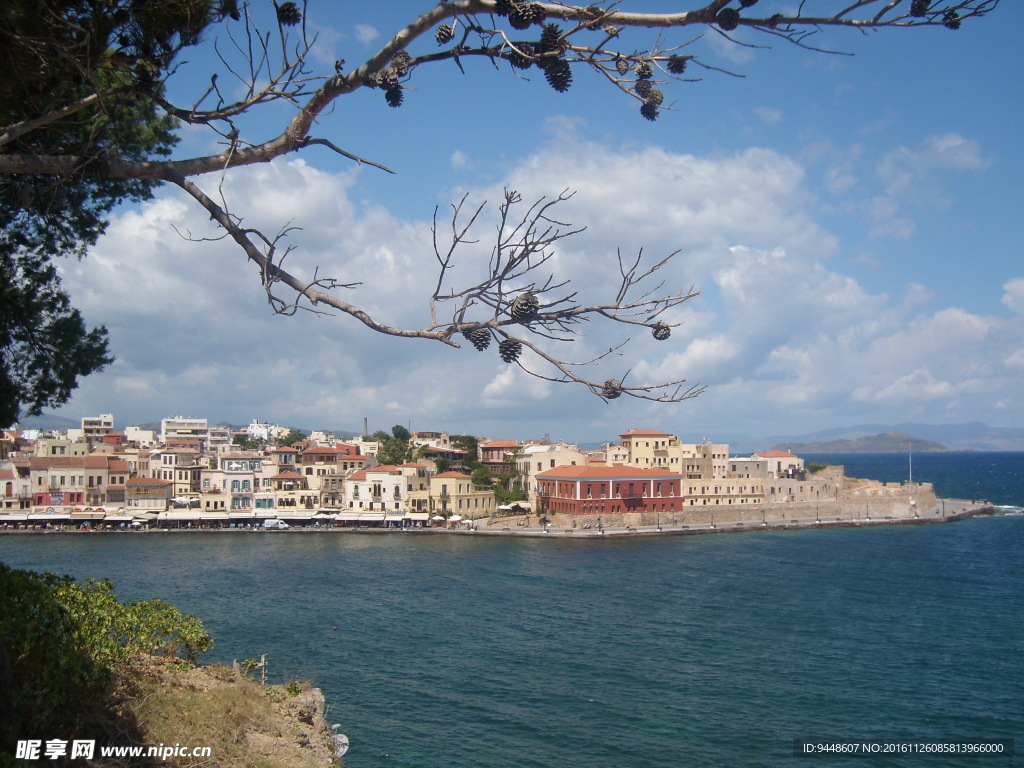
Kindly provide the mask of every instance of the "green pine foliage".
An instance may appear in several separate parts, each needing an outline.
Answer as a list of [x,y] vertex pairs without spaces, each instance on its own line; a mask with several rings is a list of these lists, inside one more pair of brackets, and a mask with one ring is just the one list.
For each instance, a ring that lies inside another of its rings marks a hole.
[[[219,19],[212,0],[157,0],[153,2],[64,0],[6,0],[0,13],[0,68],[9,75],[0,87],[0,133],[42,116],[47,118],[1,146],[3,153],[48,156],[77,156],[84,159],[66,175],[25,174],[0,176],[0,427],[16,422],[23,410],[32,415],[67,402],[79,379],[110,364],[106,328],[88,329],[80,313],[72,307],[51,260],[66,256],[81,258],[104,231],[110,211],[121,202],[148,200],[159,181],[105,178],[101,172],[107,159],[142,160],[167,158],[176,142],[176,120],[159,112],[154,101],[162,92],[162,80],[181,48],[196,44],[207,25]],[[97,94],[103,97],[53,120],[53,115]]]

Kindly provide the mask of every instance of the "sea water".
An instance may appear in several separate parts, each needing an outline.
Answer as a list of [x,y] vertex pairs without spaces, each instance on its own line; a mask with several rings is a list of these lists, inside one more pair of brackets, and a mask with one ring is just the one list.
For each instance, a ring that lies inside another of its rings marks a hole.
[[[863,758],[794,757],[793,744],[827,740],[941,742],[969,739],[1013,739],[1024,750],[1024,556],[1024,515],[1003,515],[940,525],[791,531],[616,540],[554,541],[403,534],[299,533],[288,532],[0,536],[0,560],[13,566],[114,579],[122,599],[159,596],[201,616],[218,643],[209,660],[226,661],[268,654],[270,679],[308,678],[325,690],[333,721],[352,739],[347,768],[440,766],[654,768],[685,766],[961,766],[965,758],[911,756]],[[979,766],[1021,765],[1020,756],[971,758]]]

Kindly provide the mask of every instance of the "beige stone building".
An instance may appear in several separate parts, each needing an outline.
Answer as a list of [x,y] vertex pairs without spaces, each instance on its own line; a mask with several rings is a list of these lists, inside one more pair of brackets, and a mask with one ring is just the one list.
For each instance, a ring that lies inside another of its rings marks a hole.
[[497,512],[497,503],[492,487],[485,488],[473,485],[470,475],[459,472],[449,471],[430,476],[428,485],[426,489],[410,495],[410,501],[414,510],[448,518],[455,515],[467,520],[488,517]]
[[621,451],[612,451],[610,447],[607,453],[607,462],[609,466],[621,463],[644,469],[666,469],[681,474],[688,479],[723,478],[728,475],[728,444],[716,444],[706,441],[699,443],[681,443],[677,437],[658,430],[631,429],[620,435]]

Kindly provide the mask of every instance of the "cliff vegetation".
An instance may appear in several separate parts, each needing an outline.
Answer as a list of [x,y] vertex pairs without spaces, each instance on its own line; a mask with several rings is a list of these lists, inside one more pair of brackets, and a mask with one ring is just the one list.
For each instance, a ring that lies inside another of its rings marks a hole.
[[[324,722],[324,702],[320,692],[297,680],[282,686],[260,686],[240,670],[196,664],[197,657],[214,646],[201,621],[162,600],[119,602],[109,580],[75,581],[72,577],[14,569],[0,563],[0,768],[27,764],[17,756],[18,741],[95,741],[94,766],[207,765],[283,768],[331,765],[333,758],[333,735]],[[101,757],[100,748],[158,745],[209,747],[208,757],[178,758]],[[51,765],[83,765],[80,759],[71,761],[69,753],[45,761]]]

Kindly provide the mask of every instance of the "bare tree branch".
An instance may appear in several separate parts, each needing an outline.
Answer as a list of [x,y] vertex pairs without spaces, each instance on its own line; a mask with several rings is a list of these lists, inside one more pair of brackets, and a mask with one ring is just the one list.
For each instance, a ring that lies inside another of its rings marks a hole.
[[[818,16],[803,15],[805,2],[769,16],[757,15],[756,0],[741,0],[737,9],[727,0],[692,0],[692,9],[670,13],[642,13],[622,10],[616,2],[581,4],[519,0],[454,0],[438,3],[389,37],[378,50],[347,74],[340,60],[331,72],[316,74],[310,57],[317,40],[306,35],[304,3],[298,30],[279,15],[270,29],[259,29],[248,5],[227,25],[227,45],[213,45],[232,87],[222,89],[215,72],[188,108],[172,104],[157,87],[147,96],[167,114],[194,125],[205,125],[223,139],[223,151],[191,158],[141,160],[3,151],[12,141],[72,114],[101,106],[105,92],[99,90],[67,105],[6,127],[0,133],[0,175],[63,176],[83,172],[111,179],[163,180],[179,187],[196,201],[257,268],[271,308],[279,314],[334,312],[350,316],[375,332],[399,337],[428,339],[459,348],[461,337],[481,351],[497,340],[502,359],[546,380],[579,384],[607,400],[626,395],[661,402],[676,402],[696,396],[702,388],[678,382],[625,384],[628,374],[599,382],[580,373],[621,354],[623,341],[582,364],[569,362],[552,349],[581,340],[584,321],[606,321],[631,329],[642,326],[664,341],[676,325],[661,318],[698,293],[693,290],[668,290],[655,279],[677,252],[645,266],[642,251],[632,260],[617,254],[620,279],[608,301],[584,303],[568,277],[550,271],[559,242],[583,231],[555,217],[556,209],[572,197],[569,191],[524,205],[520,193],[508,189],[499,205],[489,257],[473,259],[465,253],[482,242],[478,230],[484,219],[485,203],[472,208],[465,197],[453,206],[450,227],[443,236],[436,210],[432,230],[438,278],[427,300],[430,322],[423,328],[397,328],[338,296],[338,291],[354,289],[359,284],[321,275],[318,268],[305,280],[284,266],[295,248],[286,241],[295,227],[285,223],[273,237],[243,225],[243,218],[231,212],[222,188],[217,203],[193,178],[271,160],[319,145],[349,159],[393,174],[385,165],[338,146],[336,137],[316,136],[317,124],[339,99],[367,88],[380,90],[390,106],[400,106],[417,69],[483,56],[496,67],[517,72],[535,68],[555,91],[570,88],[574,68],[594,71],[618,90],[639,101],[643,118],[656,120],[667,97],[658,86],[693,80],[692,69],[725,72],[686,51],[705,29],[744,46],[764,47],[747,36],[832,53],[814,37],[829,28],[861,31],[936,26],[951,28],[994,11],[1000,0],[820,0],[813,5]],[[294,112],[275,137],[250,140],[242,132],[252,121],[240,120],[287,104]],[[654,43],[644,50],[627,50],[622,32],[631,29],[661,30]],[[477,278],[456,286],[456,257],[481,271]],[[552,377],[519,361],[524,348],[536,362],[558,371]],[[439,49],[407,51],[424,38],[436,40]],[[686,29],[685,39],[666,44],[660,35]],[[224,94],[240,88],[243,96],[229,100]]]

